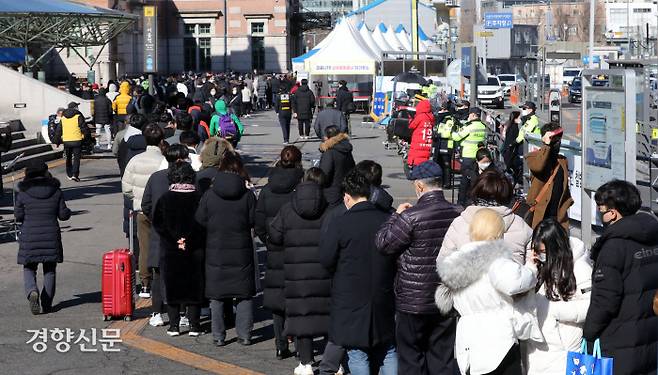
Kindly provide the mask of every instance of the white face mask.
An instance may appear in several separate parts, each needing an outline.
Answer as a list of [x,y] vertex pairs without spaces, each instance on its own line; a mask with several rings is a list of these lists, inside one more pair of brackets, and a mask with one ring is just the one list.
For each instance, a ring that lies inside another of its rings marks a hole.
[[542,252],[537,254],[537,259],[538,257],[539,262],[544,263],[545,263],[547,259],[546,254],[547,253]]
[[213,96],[217,93],[216,92],[215,90],[211,90],[210,93],[211,96]]
[[483,171],[490,166],[491,163],[489,162],[480,162],[479,161],[478,166],[481,172],[482,171]]
[[522,116],[528,116],[530,113],[531,112],[527,109],[523,109],[521,113]]

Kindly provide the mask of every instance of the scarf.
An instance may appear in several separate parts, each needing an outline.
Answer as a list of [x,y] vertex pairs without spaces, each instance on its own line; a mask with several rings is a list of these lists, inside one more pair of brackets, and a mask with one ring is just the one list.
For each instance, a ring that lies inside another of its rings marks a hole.
[[187,193],[196,191],[196,189],[195,185],[191,184],[171,184],[169,188],[169,191],[176,192]]
[[474,201],[474,204],[479,207],[496,207],[500,205],[494,200],[489,200],[480,198],[476,198]]

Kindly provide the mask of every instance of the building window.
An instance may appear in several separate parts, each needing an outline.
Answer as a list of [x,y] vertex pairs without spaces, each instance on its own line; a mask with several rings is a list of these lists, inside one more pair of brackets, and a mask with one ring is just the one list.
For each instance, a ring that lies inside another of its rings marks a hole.
[[197,69],[197,43],[195,38],[184,38],[184,70],[188,71]]
[[184,30],[185,36],[183,45],[184,65],[184,70],[203,71],[208,71],[212,69],[211,48],[211,39],[209,36],[212,34],[211,23],[184,23]]
[[184,33],[187,35],[191,35],[195,34],[196,24],[185,24],[184,27]]
[[199,38],[199,71],[210,71],[212,66],[211,61],[211,38]]
[[198,34],[210,34],[211,32],[211,26],[209,23],[205,23],[203,24],[198,24]]
[[252,62],[252,68],[259,71],[263,71],[265,68],[265,56],[264,37],[257,37],[251,36]]
[[252,35],[257,34],[264,34],[265,32],[265,26],[264,22],[252,22],[251,25],[251,33]]

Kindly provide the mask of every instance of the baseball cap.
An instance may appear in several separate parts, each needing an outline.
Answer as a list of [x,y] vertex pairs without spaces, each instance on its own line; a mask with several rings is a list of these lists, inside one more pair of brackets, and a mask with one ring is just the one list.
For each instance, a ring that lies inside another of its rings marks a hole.
[[536,110],[536,106],[534,102],[530,101],[526,101],[522,106],[521,108],[527,108],[531,109]]
[[441,178],[443,174],[442,168],[435,162],[431,160],[428,160],[414,167],[411,172],[408,178],[410,180],[414,180],[436,178]]
[[77,108],[80,104],[81,103],[75,102],[71,102],[68,104],[68,108]]
[[468,113],[471,114],[475,114],[479,116],[477,117],[481,116],[481,112],[480,108],[477,107],[473,107],[469,109]]

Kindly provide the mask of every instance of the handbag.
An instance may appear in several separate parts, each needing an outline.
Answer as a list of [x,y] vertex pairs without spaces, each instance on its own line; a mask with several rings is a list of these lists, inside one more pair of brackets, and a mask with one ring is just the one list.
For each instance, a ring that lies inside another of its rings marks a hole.
[[521,198],[516,201],[512,207],[512,212],[517,215],[523,218],[526,223],[531,226],[534,218],[534,212],[536,208],[537,203],[542,200],[552,186],[554,180],[557,174],[558,168],[560,168],[559,163],[554,169],[551,175],[545,184],[535,198],[534,202],[530,203],[525,198]]
[[595,340],[592,355],[587,355],[587,343],[585,339],[582,339],[581,348],[579,352],[568,352],[567,356],[566,375],[613,375],[613,358],[606,358],[601,356],[601,352],[599,339]]

